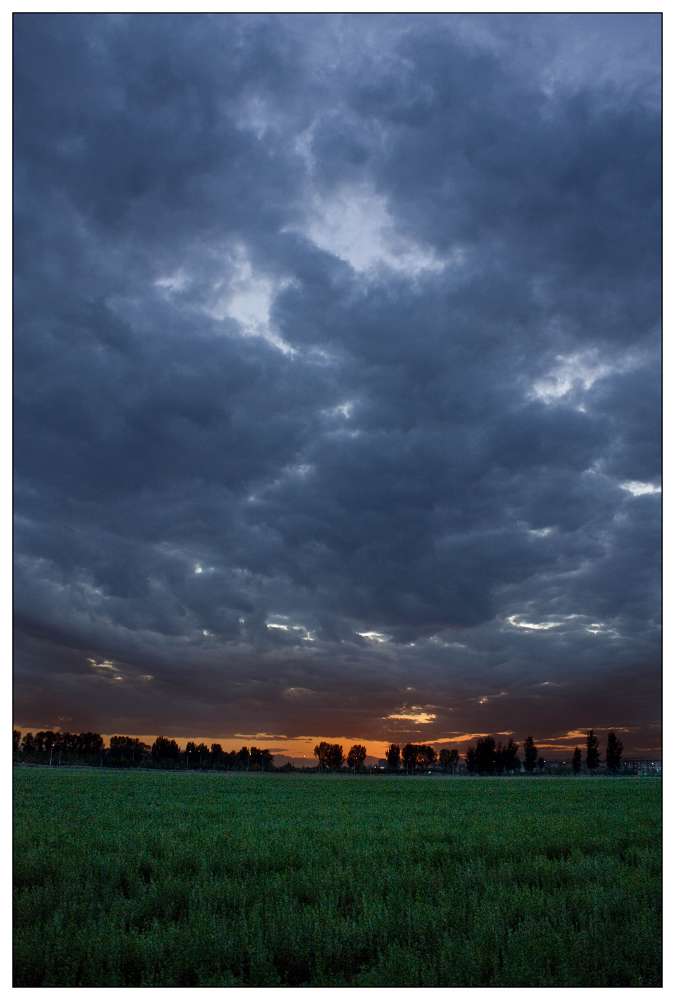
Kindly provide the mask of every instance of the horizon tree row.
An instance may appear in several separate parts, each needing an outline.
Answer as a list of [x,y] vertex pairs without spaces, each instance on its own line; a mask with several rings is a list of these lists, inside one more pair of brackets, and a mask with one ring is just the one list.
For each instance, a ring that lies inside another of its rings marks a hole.
[[14,729],[13,734],[14,759],[22,762],[58,765],[77,763],[113,767],[154,767],[166,769],[268,771],[273,769],[273,756],[269,750],[244,746],[237,751],[225,751],[219,743],[208,744],[189,741],[182,750],[175,740],[160,736],[150,745],[135,737],[123,736],[111,736],[109,746],[105,747],[103,737],[96,733],[75,734],[50,730],[23,734]]
[[[523,744],[523,761],[519,756],[519,746],[511,737],[505,745],[490,736],[479,738],[476,745],[470,744],[464,754],[464,763],[467,773],[485,775],[516,774],[523,770],[527,773],[543,772],[547,761],[540,755],[533,738],[529,735]],[[387,770],[412,774],[437,767],[447,773],[457,773],[461,757],[456,749],[443,748],[437,753],[432,745],[407,743],[402,747],[392,742],[385,753]],[[314,754],[317,758],[319,770],[342,770],[345,759],[342,745],[323,741],[314,747]],[[612,773],[617,773],[621,767],[623,744],[613,731],[608,731],[605,768]],[[586,742],[586,768],[591,774],[599,769],[601,762],[598,737],[590,729]],[[347,755],[347,766],[354,771],[363,770],[367,752],[363,745],[354,745]],[[572,773],[579,774],[582,769],[582,751],[576,747],[572,759]]]
[[[188,742],[183,750],[175,740],[160,736],[150,745],[133,736],[112,736],[108,748],[100,734],[91,732],[77,734],[52,730],[24,733],[13,730],[14,759],[21,762],[57,764],[79,763],[118,767],[156,767],[168,769],[274,771],[274,757],[270,750],[243,746],[237,751],[225,751],[219,743]],[[412,774],[438,767],[445,773],[456,774],[462,762],[468,774],[495,775],[542,772],[546,765],[532,737],[528,736],[523,745],[523,761],[519,756],[519,746],[511,737],[505,745],[491,737],[486,735],[467,747],[462,761],[457,750],[444,747],[437,752],[432,745],[408,743],[403,746],[391,742],[385,754],[387,771]],[[346,756],[341,744],[322,741],[313,750],[320,771],[339,771],[346,767],[355,773],[365,770],[367,748],[361,744],[353,745]],[[607,772],[616,773],[622,768],[623,743],[611,729],[607,735],[605,765]],[[594,774],[601,766],[599,739],[591,729],[586,736],[586,771]],[[572,772],[579,775],[583,766],[581,748],[575,747],[572,757]],[[292,769],[292,765],[286,763],[284,770]]]

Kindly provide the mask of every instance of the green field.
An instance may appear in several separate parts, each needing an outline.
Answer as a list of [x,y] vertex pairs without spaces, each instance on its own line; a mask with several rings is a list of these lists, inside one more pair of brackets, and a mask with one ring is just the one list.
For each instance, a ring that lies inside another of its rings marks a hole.
[[660,984],[661,782],[657,779],[492,779],[122,772],[15,768],[15,986],[24,986],[656,986]]

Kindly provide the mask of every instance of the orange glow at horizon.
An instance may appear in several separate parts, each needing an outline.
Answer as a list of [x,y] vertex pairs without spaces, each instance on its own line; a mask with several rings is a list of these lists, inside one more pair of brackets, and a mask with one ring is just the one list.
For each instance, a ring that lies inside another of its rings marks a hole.
[[[316,761],[313,752],[314,746],[323,741],[341,744],[346,755],[350,747],[355,744],[366,745],[368,758],[383,759],[390,743],[396,743],[402,748],[407,742],[436,746],[456,745],[463,752],[462,744],[466,745],[486,736],[490,735],[497,739],[515,738],[521,752],[524,737],[520,738],[511,731],[457,733],[430,739],[422,731],[416,735],[394,736],[387,740],[350,736],[303,736],[291,737],[266,733],[240,734],[228,737],[197,735],[176,736],[166,731],[154,734],[141,734],[115,730],[101,734],[107,746],[112,736],[126,736],[138,739],[151,746],[159,734],[175,741],[183,750],[188,742],[205,743],[208,747],[217,742],[226,751],[238,750],[243,746],[267,749],[277,756],[298,759],[306,759],[309,764]],[[587,730],[569,729],[564,734],[535,738],[535,742],[540,751],[556,754],[571,754],[576,743],[584,750]],[[14,724],[14,728],[22,734],[48,730],[55,732],[64,731],[85,731],[61,726],[26,726]],[[630,734],[631,727],[593,727],[600,737],[611,728],[620,735]],[[642,746],[631,751],[656,753],[660,748]]]

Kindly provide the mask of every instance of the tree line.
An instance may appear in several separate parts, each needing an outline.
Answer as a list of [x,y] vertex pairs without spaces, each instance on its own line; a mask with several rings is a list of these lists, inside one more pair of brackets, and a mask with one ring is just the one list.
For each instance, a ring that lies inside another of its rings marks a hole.
[[[182,750],[175,740],[160,736],[150,745],[134,737],[112,735],[108,748],[100,734],[91,732],[77,734],[50,730],[23,734],[13,730],[14,759],[19,762],[56,765],[69,764],[84,764],[114,767],[155,767],[169,769],[266,771],[294,769],[290,763],[276,769],[270,750],[244,746],[238,750],[225,751],[219,743],[188,742]],[[385,754],[386,771],[413,774],[433,769],[455,775],[462,766],[468,774],[495,775],[542,772],[547,766],[531,735],[524,741],[522,762],[519,745],[510,738],[505,744],[488,735],[469,745],[462,758],[456,749],[443,748],[437,752],[433,746],[425,744],[390,744]],[[345,757],[343,745],[322,741],[313,748],[319,771],[340,771],[346,768],[355,773],[366,770],[367,748],[361,744],[353,745]],[[623,744],[614,731],[607,734],[605,766],[609,773],[619,773],[622,764]],[[598,772],[602,762],[598,737],[591,729],[586,736],[585,768],[590,773]],[[581,748],[575,747],[571,762],[573,774],[582,772],[584,761]]]
[[150,745],[134,737],[112,736],[106,748],[102,735],[95,733],[74,734],[67,732],[43,731],[21,735],[19,731],[13,730],[14,759],[20,762],[57,765],[82,764],[116,767],[154,767],[168,769],[268,771],[273,770],[273,756],[269,750],[244,746],[235,751],[225,751],[219,743],[206,744],[189,741],[182,750],[175,740],[160,736]]
[[[403,746],[392,742],[385,753],[386,769],[393,772],[418,773],[432,769],[455,774],[463,763],[468,774],[493,775],[542,772],[546,766],[546,760],[541,756],[533,738],[529,735],[524,743],[522,763],[519,753],[519,745],[511,738],[504,744],[489,736],[478,739],[476,745],[471,744],[465,752],[463,762],[456,749],[442,748],[438,753],[432,745],[407,743]],[[317,758],[319,769],[325,771],[338,771],[343,769],[345,763],[350,770],[359,771],[365,769],[366,749],[363,745],[354,745],[345,758],[343,746],[323,741],[314,747],[314,754]],[[623,744],[614,731],[608,732],[605,762],[607,771],[615,773],[621,769]],[[599,739],[591,729],[586,737],[586,770],[592,774],[601,766]],[[582,750],[576,746],[572,758],[572,770],[577,775],[583,768]]]

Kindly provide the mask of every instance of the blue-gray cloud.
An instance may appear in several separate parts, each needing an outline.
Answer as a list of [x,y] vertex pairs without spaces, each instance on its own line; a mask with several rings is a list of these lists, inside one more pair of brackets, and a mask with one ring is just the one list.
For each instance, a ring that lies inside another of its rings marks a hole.
[[[59,716],[106,731],[396,735],[536,729],[541,737],[585,725],[633,725],[644,744],[660,714],[660,21],[656,15],[524,16],[17,15],[14,20],[15,166],[15,506],[16,714],[20,725],[53,725]],[[390,718],[424,712],[434,722]]]

